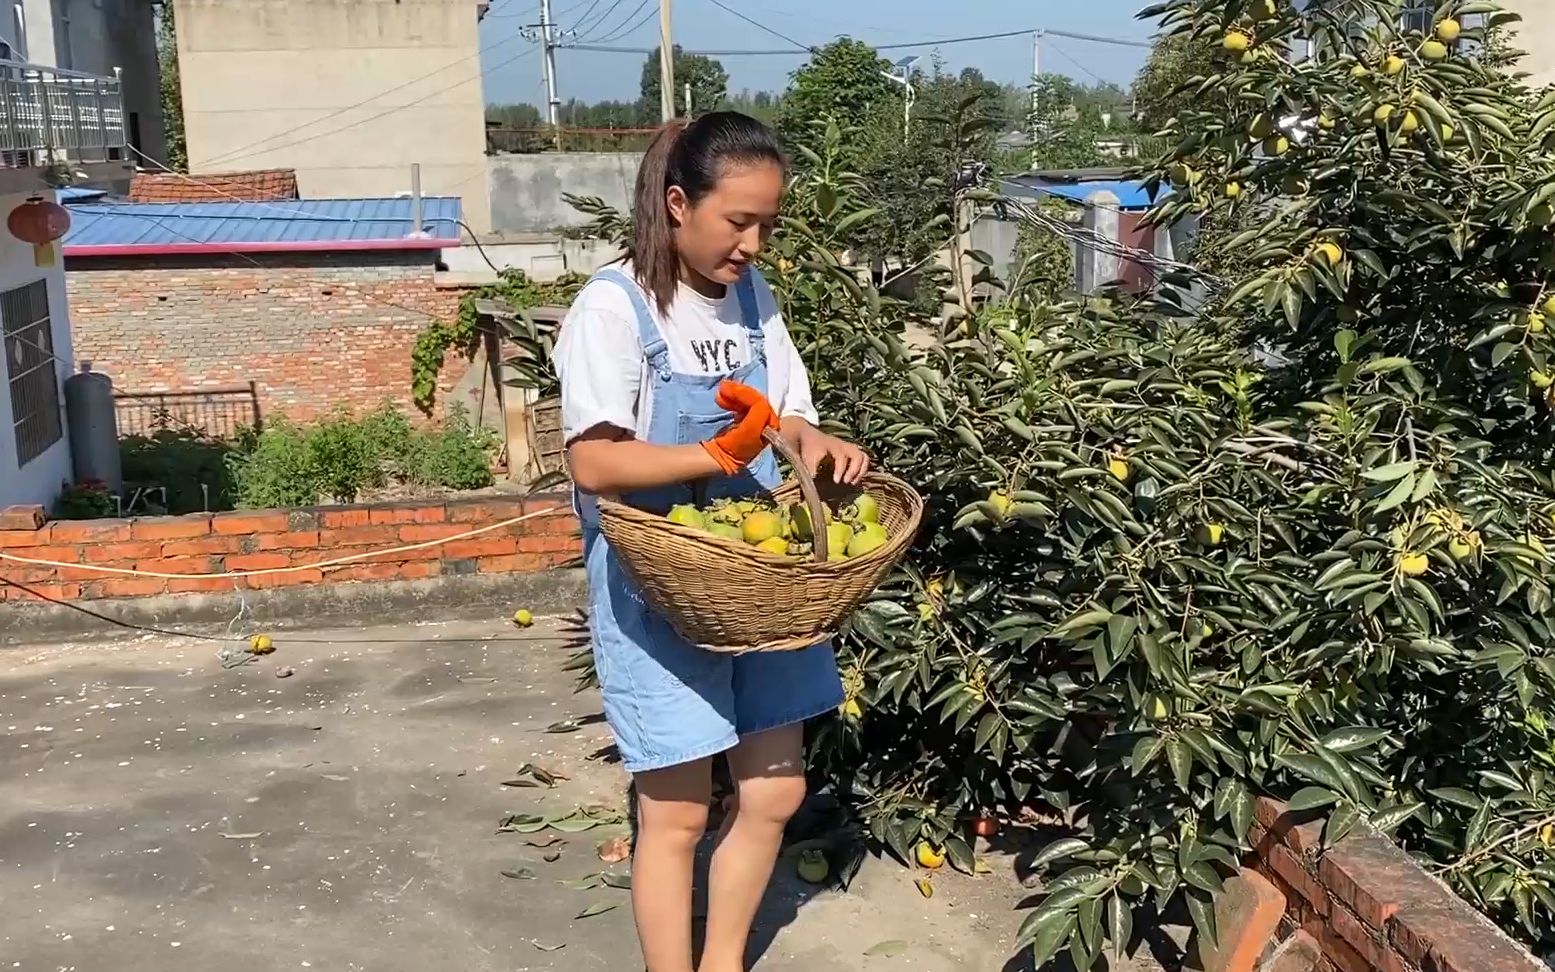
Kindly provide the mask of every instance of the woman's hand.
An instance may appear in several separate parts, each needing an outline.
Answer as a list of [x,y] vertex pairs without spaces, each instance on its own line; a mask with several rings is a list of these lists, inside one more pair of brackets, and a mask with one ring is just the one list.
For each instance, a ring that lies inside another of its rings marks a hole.
[[770,403],[759,391],[746,385],[726,379],[718,386],[715,399],[718,406],[732,412],[735,418],[733,425],[702,445],[726,475],[733,475],[753,461],[768,447],[763,435],[768,428],[777,429],[781,427]]
[[825,433],[801,418],[790,416],[781,421],[782,432],[793,446],[807,472],[814,476],[821,465],[829,460],[833,471],[833,478],[836,482],[852,485],[858,483],[870,468],[870,458],[860,447]]

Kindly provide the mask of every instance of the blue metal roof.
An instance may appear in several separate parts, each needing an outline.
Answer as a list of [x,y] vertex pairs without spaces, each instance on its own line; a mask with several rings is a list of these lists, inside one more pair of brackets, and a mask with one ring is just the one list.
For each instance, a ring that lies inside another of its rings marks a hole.
[[[1135,180],[1102,181],[1040,186],[1034,187],[1044,193],[1080,202],[1099,191],[1109,191],[1118,197],[1121,209],[1127,210],[1148,209],[1153,203],[1143,181]],[[1158,193],[1158,198],[1169,193],[1169,188],[1163,186]]]
[[58,198],[65,203],[101,199],[109,194],[107,190],[83,187],[65,187],[58,190]]
[[[1082,202],[1095,192],[1108,191],[1119,197],[1121,210],[1141,210],[1150,208],[1153,203],[1147,191],[1143,180],[1129,180],[1107,179],[1088,181],[1064,181],[1048,180],[1033,176],[1023,176],[1005,180],[1006,189],[1016,189],[1015,195],[1051,195],[1077,202]],[[1171,194],[1171,188],[1163,184],[1159,189],[1155,202]]]
[[160,253],[217,253],[304,250],[423,249],[460,245],[461,200],[456,197],[427,197],[423,198],[423,236],[413,236],[411,198],[385,198],[288,200],[273,202],[206,202],[163,204],[94,202],[83,199],[69,204],[73,224],[63,243],[66,255],[146,255]]

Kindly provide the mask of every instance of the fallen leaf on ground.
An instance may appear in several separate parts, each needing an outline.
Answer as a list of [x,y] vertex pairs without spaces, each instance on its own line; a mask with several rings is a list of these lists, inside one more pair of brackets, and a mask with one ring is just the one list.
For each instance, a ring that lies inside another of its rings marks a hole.
[[537,949],[543,952],[553,952],[566,948],[566,943],[556,944],[546,944],[536,940],[530,940],[530,944]]
[[340,782],[349,781],[350,777],[344,775],[334,774],[321,774],[321,778],[326,780]]
[[511,780],[503,781],[501,785],[507,787],[525,787],[532,788],[537,787],[541,784],[532,779],[522,778],[517,778]]
[[865,951],[863,955],[873,957],[895,957],[904,954],[908,947],[907,941],[899,940],[887,940],[878,943]]
[[521,880],[534,880],[536,876],[534,871],[528,868],[522,868],[515,870],[505,870],[501,871],[502,876],[512,879]]
[[601,842],[597,848],[598,857],[602,861],[608,863],[618,863],[626,860],[632,855],[632,843],[630,837],[620,836]]
[[529,768],[530,772],[534,778],[547,787],[555,787],[558,781],[570,780],[570,777],[563,773],[552,771],[542,766],[536,765]]
[[630,890],[632,886],[632,879],[630,874],[619,874],[607,873],[601,876],[601,882],[607,887],[622,890]]
[[550,733],[568,733],[577,731],[581,728],[581,724],[575,720],[568,719],[556,722],[546,727],[545,732]]
[[921,895],[925,898],[932,898],[934,893],[933,883],[928,878],[920,878],[914,882]]
[[242,840],[255,839],[264,835],[264,832],[254,832],[250,833],[222,833],[221,836],[227,839]]
[[482,684],[493,683],[498,680],[493,677],[461,677],[458,681],[468,684]]
[[543,849],[566,843],[565,839],[555,836],[548,836],[546,837],[534,838],[523,841],[525,845]]
[[295,675],[295,669],[288,667],[277,669],[274,675],[278,678],[287,678]]
[[581,919],[596,916],[613,910],[619,906],[613,903],[598,902],[586,908],[575,917]]
[[545,854],[543,856],[544,861],[548,863],[555,863],[562,856],[560,851],[553,851]]

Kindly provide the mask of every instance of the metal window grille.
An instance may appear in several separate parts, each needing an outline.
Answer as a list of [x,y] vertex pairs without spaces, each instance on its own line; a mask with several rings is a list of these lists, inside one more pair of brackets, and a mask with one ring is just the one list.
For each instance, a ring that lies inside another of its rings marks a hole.
[[7,377],[14,424],[13,431],[19,465],[26,465],[63,438],[60,395],[49,310],[47,281],[41,280],[16,289],[0,292],[0,320],[4,341],[4,372]]

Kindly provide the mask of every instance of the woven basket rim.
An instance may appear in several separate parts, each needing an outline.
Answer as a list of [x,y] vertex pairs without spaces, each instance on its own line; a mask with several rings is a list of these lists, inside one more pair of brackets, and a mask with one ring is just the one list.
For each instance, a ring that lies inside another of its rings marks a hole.
[[[595,497],[601,517],[609,517],[703,546],[710,546],[748,560],[791,563],[817,571],[843,573],[893,558],[898,550],[910,544],[921,521],[923,503],[921,495],[906,482],[888,473],[871,471],[856,485],[862,490],[872,485],[889,488],[907,498],[907,523],[884,544],[867,554],[845,560],[820,562],[802,556],[772,554],[745,543],[713,534],[704,530],[675,523],[660,515],[630,505],[615,499]],[[775,494],[794,484],[792,480],[764,492]]]

